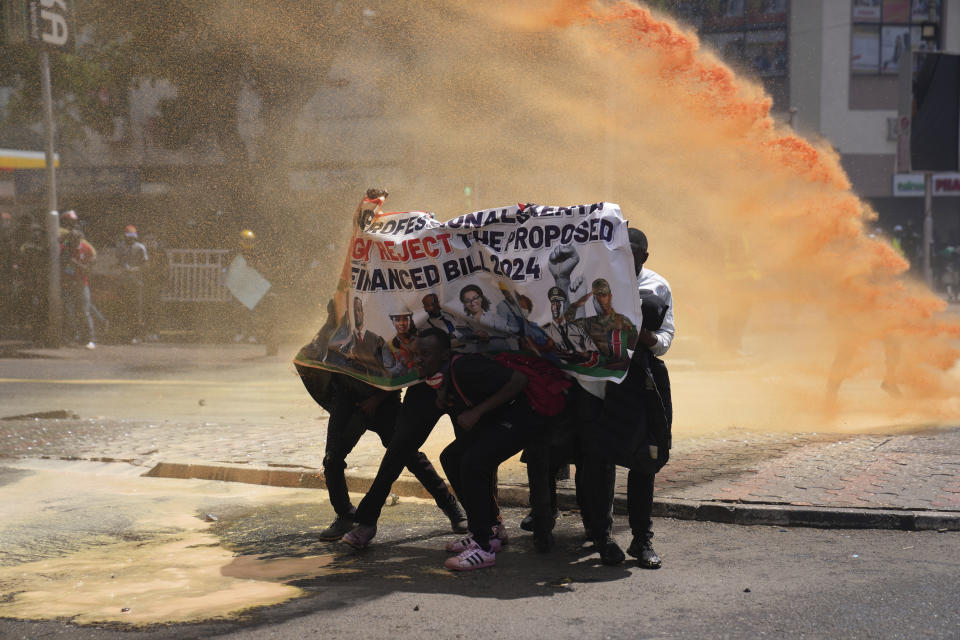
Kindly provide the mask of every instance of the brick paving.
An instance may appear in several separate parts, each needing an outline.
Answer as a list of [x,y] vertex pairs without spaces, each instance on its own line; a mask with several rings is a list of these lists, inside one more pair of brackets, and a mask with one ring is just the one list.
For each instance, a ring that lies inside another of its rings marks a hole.
[[[691,437],[676,433],[671,461],[657,477],[656,498],[741,505],[787,505],[836,509],[851,508],[960,512],[960,428],[947,428],[911,434],[749,433],[729,431]],[[0,457],[40,457],[126,461],[149,469],[160,462],[282,468],[315,472],[322,461],[326,416],[318,407],[308,419],[302,411],[294,417],[250,420],[244,418],[143,421],[83,418],[0,420]],[[374,476],[383,448],[377,437],[367,433],[348,460],[348,474],[361,478]],[[524,466],[514,459],[502,466],[499,482],[506,486],[523,486],[526,480]],[[424,449],[436,464],[439,451],[453,435],[448,422],[436,428]],[[279,406],[288,398],[303,393],[298,381],[272,391]],[[626,473],[619,473],[617,492],[625,494]]]
[[[735,439],[721,435],[676,440],[670,463],[657,475],[657,499],[824,507],[960,511],[960,428],[918,435],[740,434]],[[0,454],[9,457],[40,457],[118,460],[150,468],[160,462],[197,463],[316,470],[322,458],[326,420],[322,418],[309,423],[300,421],[267,425],[257,424],[169,421],[151,423],[88,419],[20,420],[0,422]],[[349,459],[348,473],[361,477],[373,477],[384,449],[376,437],[367,433]],[[524,466],[514,459],[501,468],[500,484],[520,486],[526,481]],[[436,454],[449,437],[449,425],[438,427],[425,448],[436,463]],[[619,473],[617,492],[626,493],[626,473]]]

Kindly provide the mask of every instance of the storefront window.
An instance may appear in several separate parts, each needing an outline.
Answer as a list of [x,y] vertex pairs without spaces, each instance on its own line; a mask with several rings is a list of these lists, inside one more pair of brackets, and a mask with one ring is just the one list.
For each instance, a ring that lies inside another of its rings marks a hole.
[[939,44],[936,38],[921,38],[922,25],[939,25],[942,18],[942,0],[853,0],[852,11],[851,62],[851,72],[857,74],[897,74],[902,54],[911,50],[938,50]]

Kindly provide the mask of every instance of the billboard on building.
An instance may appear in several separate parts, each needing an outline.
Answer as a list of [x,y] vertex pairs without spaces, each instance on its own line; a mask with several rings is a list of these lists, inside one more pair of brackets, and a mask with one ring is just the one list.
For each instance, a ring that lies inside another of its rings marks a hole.
[[913,66],[910,135],[910,171],[950,172],[960,170],[960,55],[924,52],[914,54]]

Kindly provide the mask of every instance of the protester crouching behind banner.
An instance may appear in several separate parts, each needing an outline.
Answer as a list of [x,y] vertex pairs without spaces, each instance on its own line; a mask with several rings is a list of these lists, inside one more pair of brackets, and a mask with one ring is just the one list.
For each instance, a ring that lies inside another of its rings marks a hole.
[[[388,447],[394,436],[396,416],[400,406],[400,391],[383,391],[349,376],[296,365],[299,374],[308,392],[329,414],[323,463],[323,473],[330,501],[336,514],[335,520],[318,535],[320,539],[326,541],[338,540],[353,527],[355,508],[350,500],[345,476],[346,458],[367,430],[377,433],[384,447]],[[404,460],[405,466],[433,497],[437,505],[450,520],[454,532],[466,532],[466,517],[459,504],[426,456],[421,451],[415,451]]]
[[[386,448],[394,439],[397,413],[400,405],[400,392],[384,391],[353,377],[295,361],[296,369],[312,398],[329,413],[323,467],[325,482],[337,518],[319,534],[321,540],[338,540],[353,527],[356,510],[350,500],[344,473],[347,457],[367,429],[377,433]],[[421,443],[403,453],[397,475],[405,465],[433,497],[437,505],[448,517],[455,532],[466,531],[466,517],[458,503],[425,455],[418,450]],[[297,359],[315,363],[326,360],[329,350],[341,341],[333,339],[344,323],[338,310],[337,300],[346,297],[346,287],[340,285],[336,296],[328,302],[326,322],[310,343],[301,349]],[[354,214],[357,227],[372,219],[387,193],[370,189]],[[394,313],[397,345],[393,352],[395,365],[415,330],[410,325],[408,312]],[[354,309],[355,325],[361,331],[364,324],[361,305]],[[385,345],[380,339],[377,349]],[[352,334],[347,333],[348,342]]]
[[[492,566],[504,540],[502,536],[499,509],[494,496],[494,479],[498,466],[521,449],[545,424],[546,418],[534,411],[523,392],[528,383],[527,376],[492,359],[475,354],[461,355],[452,353],[449,335],[442,330],[431,328],[419,335],[416,341],[414,360],[418,375],[427,382],[427,396],[432,396],[434,407],[450,415],[455,425],[456,439],[440,454],[444,470],[467,512],[470,535],[447,545],[447,551],[458,554],[446,561],[445,566],[452,570],[471,570]],[[374,526],[360,525],[345,536],[344,541],[358,548],[365,548],[377,530]]]
[[[418,382],[418,373],[389,366],[398,353],[383,336],[407,332],[406,326],[431,327],[461,351],[490,354],[521,349],[550,359],[574,377],[601,385],[623,378],[641,317],[640,302],[630,268],[633,263],[619,207],[608,203],[563,207],[519,205],[464,214],[442,224],[426,212],[381,213],[384,192],[369,193],[354,217],[356,225],[334,304],[335,319],[296,358],[296,366],[343,373],[387,390]],[[437,392],[424,384],[413,384],[405,393],[394,432],[373,484],[353,516],[357,525],[343,540],[362,549],[374,537],[381,508],[409,456],[420,448],[446,408],[437,407]],[[587,530],[599,547],[605,563],[604,547],[610,542],[622,562],[623,555],[609,537],[613,497],[604,493],[614,468],[592,453],[593,466],[578,464],[578,487],[596,485],[581,498]],[[490,508],[480,508],[479,489],[471,482],[467,490],[476,512],[471,528],[475,540],[491,536]],[[551,303],[554,289],[580,304],[559,322]],[[491,477],[501,451],[479,447],[485,453],[478,474]],[[600,413],[592,400],[577,403],[582,424],[592,424]],[[455,484],[459,474],[455,447],[448,457],[452,465],[447,477]],[[563,324],[552,338],[549,324]],[[573,395],[595,398],[582,390]],[[516,451],[526,442],[511,442]],[[489,558],[477,556],[481,565]]]

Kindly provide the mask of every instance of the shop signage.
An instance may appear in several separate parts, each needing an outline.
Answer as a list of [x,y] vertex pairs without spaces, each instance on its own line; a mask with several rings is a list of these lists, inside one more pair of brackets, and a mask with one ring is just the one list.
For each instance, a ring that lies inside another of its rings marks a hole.
[[72,8],[74,0],[8,0],[1,5],[5,27],[6,43],[11,44],[29,44],[52,50],[71,51],[75,48],[75,23]]
[[[893,175],[893,196],[898,197],[923,197],[925,193],[924,174],[901,173]],[[950,196],[960,196],[960,173],[934,173],[933,178],[933,195],[937,197]]]

